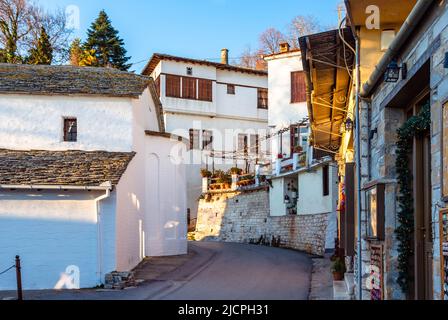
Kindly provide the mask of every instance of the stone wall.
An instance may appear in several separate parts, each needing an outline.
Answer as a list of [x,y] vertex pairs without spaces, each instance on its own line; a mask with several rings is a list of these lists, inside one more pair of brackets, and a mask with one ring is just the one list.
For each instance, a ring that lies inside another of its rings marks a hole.
[[212,195],[206,195],[204,199],[200,200],[198,212],[198,219],[196,231],[196,240],[210,240],[230,242],[262,244],[290,248],[317,255],[323,255],[325,251],[325,244],[327,232],[327,226],[330,213],[311,215],[294,215],[275,217],[271,217],[269,213],[269,192],[267,188],[263,188],[254,191],[244,192],[221,193]]

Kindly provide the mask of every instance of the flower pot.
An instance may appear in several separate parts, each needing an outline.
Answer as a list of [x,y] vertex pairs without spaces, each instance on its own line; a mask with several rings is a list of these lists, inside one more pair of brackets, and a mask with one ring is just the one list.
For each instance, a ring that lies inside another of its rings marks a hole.
[[344,273],[340,272],[333,272],[333,275],[334,281],[342,281],[344,278]]

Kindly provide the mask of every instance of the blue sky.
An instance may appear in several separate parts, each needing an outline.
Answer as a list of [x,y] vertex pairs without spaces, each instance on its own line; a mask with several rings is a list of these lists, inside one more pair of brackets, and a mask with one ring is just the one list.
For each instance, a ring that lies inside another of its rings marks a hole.
[[[124,40],[129,54],[133,63],[148,59],[155,52],[177,55],[194,58],[213,60],[219,60],[220,50],[225,47],[229,49],[231,59],[236,58],[249,46],[254,50],[257,46],[259,34],[269,27],[274,27],[283,31],[290,20],[297,15],[306,15],[310,14],[316,16],[324,26],[337,25],[337,5],[340,0],[234,0],[114,0],[37,0],[43,7],[51,10],[58,7],[65,8],[70,5],[76,5],[80,10],[80,28],[75,35],[84,38],[86,31],[101,9],[105,9],[110,17],[115,28],[119,30],[121,36]],[[132,69],[139,71],[144,67],[144,63],[135,64]]]

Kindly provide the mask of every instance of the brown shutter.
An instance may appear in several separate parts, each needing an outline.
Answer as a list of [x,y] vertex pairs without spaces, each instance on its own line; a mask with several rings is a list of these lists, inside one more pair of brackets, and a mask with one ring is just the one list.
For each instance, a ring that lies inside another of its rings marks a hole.
[[196,84],[197,80],[196,78],[186,77],[182,77],[182,98],[187,99],[196,99]]
[[211,102],[213,100],[212,97],[212,82],[211,80],[203,79],[199,79],[198,82],[198,89],[199,93],[198,95],[198,99],[203,101],[207,101]]
[[172,75],[166,75],[166,96],[169,97],[179,98],[181,97],[180,92],[180,79],[182,79],[178,76]]
[[305,76],[304,72],[300,71],[298,72],[292,72],[291,75],[291,102],[293,103],[306,102],[306,89]]
[[160,77],[159,75],[155,81],[156,90],[159,97],[160,97],[161,91],[160,81]]

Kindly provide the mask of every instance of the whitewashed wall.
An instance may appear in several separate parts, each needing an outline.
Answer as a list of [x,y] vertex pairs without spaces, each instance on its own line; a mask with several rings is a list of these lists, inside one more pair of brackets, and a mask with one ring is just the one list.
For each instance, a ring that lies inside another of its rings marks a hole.
[[268,59],[268,69],[269,101],[269,125],[280,129],[288,126],[299,121],[308,116],[307,106],[307,102],[299,103],[291,103],[291,72],[299,71],[303,71],[301,56],[300,52],[278,55]]
[[[2,148],[25,150],[30,149],[55,150],[94,150],[117,151],[132,151],[132,100],[125,98],[57,96],[21,95],[9,95],[0,95],[0,144]],[[78,142],[63,142],[63,121],[64,117],[76,117],[78,121]]]
[[[113,271],[115,267],[115,201],[114,196],[102,202],[100,209],[101,221],[102,225],[99,229],[95,206],[95,199],[105,193],[98,192],[14,191],[0,191],[0,270],[13,264],[15,255],[20,255],[22,266],[22,280],[24,289],[46,289],[55,287],[68,266],[75,265],[80,268],[80,285],[84,288],[93,287],[101,283],[105,273]],[[0,290],[16,290],[15,270],[0,277]],[[104,240],[100,250],[99,245],[100,239]]]
[[322,166],[315,168],[308,172],[303,172],[299,173],[299,190],[298,213],[299,215],[304,214],[312,214],[331,213],[336,211],[338,195],[338,184],[337,169],[334,165],[330,165],[329,168],[330,181],[329,182],[330,186],[329,191],[330,191],[328,196],[323,196],[323,180],[322,176],[323,172]]
[[178,255],[187,253],[187,204],[186,191],[187,187],[186,168],[183,164],[179,165],[182,159],[177,157],[178,153],[172,150],[184,150],[186,146],[181,142],[175,141],[162,137],[147,137],[146,164],[146,185],[145,224],[146,230],[145,245],[148,256]]

